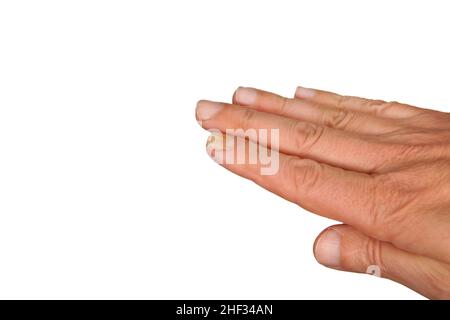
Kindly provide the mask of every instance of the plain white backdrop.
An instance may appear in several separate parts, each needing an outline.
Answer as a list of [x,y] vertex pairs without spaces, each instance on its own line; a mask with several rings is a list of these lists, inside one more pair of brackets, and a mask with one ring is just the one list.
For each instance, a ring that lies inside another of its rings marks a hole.
[[353,95],[405,102],[415,105],[449,111],[450,56],[448,6],[446,1],[181,1],[17,1],[0,1],[0,298],[208,298],[298,299],[302,298],[413,299],[422,297],[399,284],[374,277],[329,270],[316,263],[312,253],[313,240],[325,228],[335,222],[311,214],[226,171],[208,157],[204,148],[207,135],[196,123],[194,113],[196,101],[202,99],[229,101],[234,90],[240,85],[257,87],[293,97],[296,85],[315,87]]

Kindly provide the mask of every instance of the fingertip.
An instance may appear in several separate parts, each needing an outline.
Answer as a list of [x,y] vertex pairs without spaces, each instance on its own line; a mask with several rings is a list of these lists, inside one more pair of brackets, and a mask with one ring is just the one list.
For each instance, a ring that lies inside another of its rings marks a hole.
[[237,99],[237,92],[241,89],[239,88],[243,88],[240,86],[233,92],[232,99],[232,104],[238,104]]
[[258,94],[256,89],[247,87],[238,87],[235,92],[233,98],[237,104],[245,106],[255,105],[257,98],[257,94]]
[[299,86],[296,88],[295,95],[296,98],[301,98],[308,99],[312,98],[316,95],[316,91],[313,89],[300,86]]
[[196,117],[198,121],[204,121],[209,120],[212,118],[223,109],[225,105],[222,103],[212,101],[204,100],[200,100],[197,102],[196,113]]
[[328,267],[335,268],[340,268],[341,264],[341,236],[339,232],[332,228],[328,228],[323,231],[317,238],[314,244],[313,252],[316,259],[319,263]]

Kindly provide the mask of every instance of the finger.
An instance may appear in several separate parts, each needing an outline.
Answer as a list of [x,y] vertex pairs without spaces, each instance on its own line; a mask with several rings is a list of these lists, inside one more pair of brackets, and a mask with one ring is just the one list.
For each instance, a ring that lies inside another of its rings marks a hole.
[[372,172],[397,158],[393,156],[399,149],[392,145],[379,142],[355,134],[310,123],[254,110],[236,105],[231,106],[226,104],[207,101],[199,101],[196,114],[204,129],[218,129],[223,132],[227,132],[232,135],[246,136],[254,141],[259,142],[249,133],[265,130],[271,132],[278,130],[279,134],[279,147],[281,152],[288,154],[309,158],[335,166],[356,171],[367,172]]
[[330,92],[308,88],[298,87],[295,93],[295,98],[318,103],[344,110],[350,110],[362,112],[382,117],[391,118],[396,118],[398,119],[410,117],[417,115],[425,110],[419,108],[395,102],[387,102],[380,100],[375,100],[349,96],[343,96]]
[[367,236],[348,225],[337,225],[324,230],[317,238],[314,245],[314,254],[319,263],[331,268],[346,271],[372,274],[398,282],[429,298],[438,299],[450,299],[450,265],[423,256],[415,255],[399,249],[388,243],[376,240]]
[[370,212],[370,202],[365,198],[371,194],[373,178],[369,175],[344,170],[309,160],[283,154],[272,149],[269,156],[268,149],[240,137],[227,136],[215,131],[208,139],[207,148],[208,154],[217,162],[229,170],[243,177],[251,180],[266,189],[304,208],[317,214],[353,225],[369,232],[374,232],[370,216],[360,214],[360,212]]
[[302,99],[291,99],[268,92],[251,88],[239,87],[233,95],[233,103],[237,104],[261,111],[272,113],[292,118],[299,120],[311,122],[333,128],[363,134],[381,134],[396,131],[401,127],[391,119],[376,117],[367,113],[363,113],[355,110],[350,110],[322,105],[315,102]]

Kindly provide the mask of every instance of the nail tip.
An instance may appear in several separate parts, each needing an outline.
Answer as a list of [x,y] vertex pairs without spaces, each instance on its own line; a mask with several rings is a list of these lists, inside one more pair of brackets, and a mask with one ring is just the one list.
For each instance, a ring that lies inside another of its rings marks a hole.
[[196,105],[198,107],[203,104],[208,102],[208,100],[202,99],[200,101],[199,99]]
[[315,90],[313,89],[300,86],[297,86],[295,93],[295,97],[306,98],[311,98],[315,96]]
[[251,105],[255,104],[257,97],[257,92],[255,89],[247,87],[240,87],[236,90],[235,95],[236,102],[237,102],[242,105]]
[[211,119],[214,116],[224,107],[224,104],[207,100],[200,100],[197,104],[196,110],[196,114],[197,120],[204,121]]
[[319,236],[316,242],[314,249],[314,255],[316,259],[319,263],[329,267],[340,267],[340,248],[341,238],[340,234],[336,231],[332,229],[327,229]]

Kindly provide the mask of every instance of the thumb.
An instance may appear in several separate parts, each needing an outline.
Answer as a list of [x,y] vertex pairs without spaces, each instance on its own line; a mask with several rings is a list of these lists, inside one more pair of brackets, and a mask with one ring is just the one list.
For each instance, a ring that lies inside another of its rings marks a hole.
[[398,249],[389,243],[380,241],[369,237],[348,225],[335,225],[324,230],[317,238],[314,245],[314,254],[318,262],[328,267],[339,270],[361,273],[367,273],[396,281],[429,298],[436,299],[450,299],[450,265],[427,257],[417,255]]

